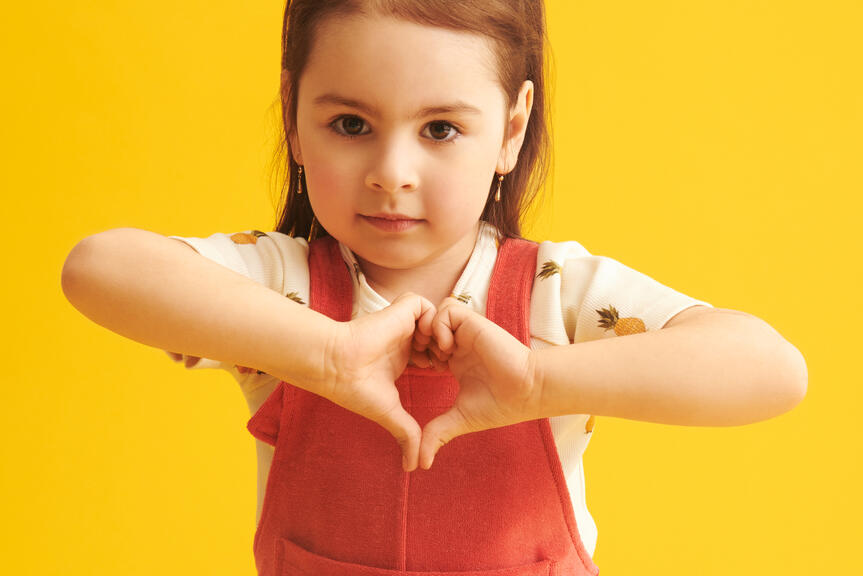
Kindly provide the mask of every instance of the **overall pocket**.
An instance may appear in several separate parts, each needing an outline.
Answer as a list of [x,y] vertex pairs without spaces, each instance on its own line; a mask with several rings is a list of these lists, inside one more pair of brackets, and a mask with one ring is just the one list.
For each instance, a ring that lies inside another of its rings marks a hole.
[[285,538],[277,538],[276,543],[275,559],[276,563],[275,576],[474,576],[551,576],[553,561],[546,559],[531,564],[487,570],[449,571],[408,571],[387,569],[340,561],[316,554]]

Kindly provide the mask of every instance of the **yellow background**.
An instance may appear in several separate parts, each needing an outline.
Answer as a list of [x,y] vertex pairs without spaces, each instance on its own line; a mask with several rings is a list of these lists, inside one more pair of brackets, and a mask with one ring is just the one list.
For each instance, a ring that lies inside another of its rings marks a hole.
[[[849,574],[860,570],[861,498],[860,256],[861,172],[863,117],[860,72],[862,12],[858,1],[672,1],[576,2],[557,0],[548,3],[549,30],[556,64],[554,188],[528,235],[534,239],[579,240],[593,253],[610,256],[686,294],[763,318],[802,351],[809,365],[809,394],[795,410],[768,421],[732,428],[682,427],[600,417],[585,458],[588,507],[599,525],[595,561],[606,576],[644,574]],[[187,371],[164,354],[95,325],[71,306],[60,291],[60,272],[66,255],[84,236],[123,225],[183,236],[273,228],[275,196],[267,177],[275,136],[282,1],[246,2],[101,2],[15,3],[5,8],[0,39],[2,66],[0,173],[4,218],[3,347],[6,352],[0,412],[2,439],[0,572],[10,574],[253,574],[256,463],[253,439],[244,428],[249,412],[235,381],[224,371]]]

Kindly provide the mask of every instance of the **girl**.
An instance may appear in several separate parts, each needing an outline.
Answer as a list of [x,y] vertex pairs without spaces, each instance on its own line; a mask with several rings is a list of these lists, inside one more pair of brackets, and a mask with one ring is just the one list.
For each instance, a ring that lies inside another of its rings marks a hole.
[[734,425],[766,419],[791,409],[805,394],[807,374],[801,354],[761,319],[686,296],[610,258],[592,255],[576,241],[534,243],[520,238],[519,219],[542,184],[547,148],[543,7],[541,1],[511,2],[296,0],[287,4],[284,17],[281,92],[289,173],[287,198],[277,229],[183,238],[122,227],[90,236],[73,248],[63,269],[63,289],[69,300],[90,319],[128,337],[163,349],[190,368],[224,367],[240,381],[253,415],[246,426],[257,440],[259,463],[258,517],[253,549],[259,574],[599,574],[592,560],[597,530],[586,508],[581,458],[598,415],[686,425]]

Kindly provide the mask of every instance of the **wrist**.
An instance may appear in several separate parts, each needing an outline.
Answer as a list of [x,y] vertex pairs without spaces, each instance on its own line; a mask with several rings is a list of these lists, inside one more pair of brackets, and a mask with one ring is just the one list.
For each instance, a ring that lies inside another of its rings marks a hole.
[[528,356],[528,376],[537,411],[535,418],[544,418],[549,416],[546,404],[544,380],[544,375],[540,350],[536,350],[530,349]]
[[554,383],[549,380],[549,355],[553,348],[530,351],[532,356],[531,363],[535,395],[538,399],[539,418],[545,418],[563,415],[570,413],[567,409],[563,400],[559,395]]
[[280,332],[278,348],[283,351],[279,356],[279,367],[270,373],[282,380],[310,392],[327,397],[331,388],[335,373],[334,361],[337,356],[335,349],[339,340],[338,335],[341,328],[345,323],[338,322],[321,313],[305,308],[299,309],[299,304],[289,303],[295,311],[293,316],[279,320],[283,323]]
[[340,365],[345,357],[347,344],[350,340],[351,334],[351,322],[340,322],[329,319],[330,321],[326,329],[324,350],[317,367],[315,389],[316,393],[329,399],[333,399],[339,386],[339,380],[344,371]]

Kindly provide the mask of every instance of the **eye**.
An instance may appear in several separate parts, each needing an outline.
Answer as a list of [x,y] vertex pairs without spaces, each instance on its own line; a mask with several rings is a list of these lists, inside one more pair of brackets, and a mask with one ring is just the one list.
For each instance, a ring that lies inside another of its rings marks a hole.
[[[340,116],[330,123],[330,126],[336,133],[348,138],[354,138],[363,134],[355,132],[361,129],[364,124],[364,120],[356,116]],[[337,127],[341,121],[345,121],[342,124],[344,130],[339,130]]]
[[[329,127],[336,133],[348,139],[352,139],[362,135],[370,133],[361,131],[366,122],[360,117],[351,115],[344,115],[338,117],[329,124]],[[430,129],[431,140],[436,144],[451,143],[455,141],[461,134],[455,126],[447,122],[441,121],[434,121],[425,126]],[[443,135],[443,139],[438,137]]]
[[[450,143],[455,141],[461,134],[456,127],[449,123],[441,121],[437,121],[426,125],[431,128],[430,133],[432,136],[432,140],[438,143]],[[439,139],[435,137],[441,135],[445,136],[452,135],[452,137],[448,139],[445,138]]]

